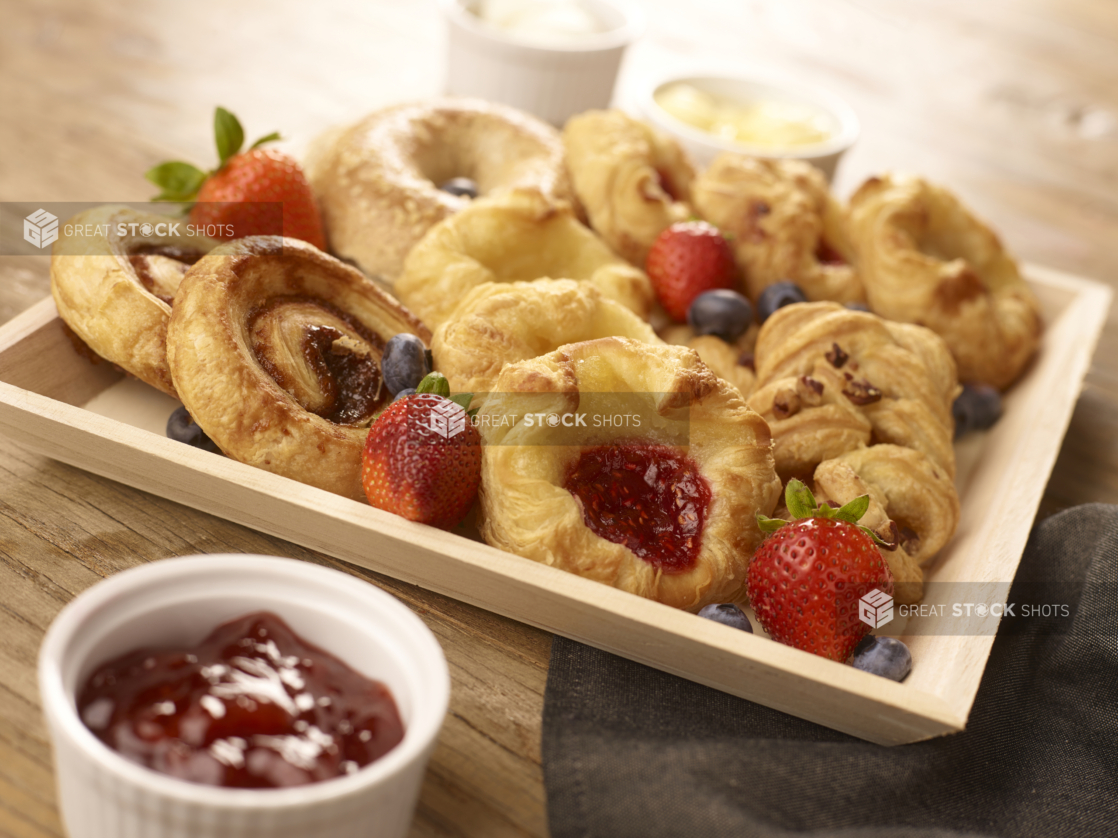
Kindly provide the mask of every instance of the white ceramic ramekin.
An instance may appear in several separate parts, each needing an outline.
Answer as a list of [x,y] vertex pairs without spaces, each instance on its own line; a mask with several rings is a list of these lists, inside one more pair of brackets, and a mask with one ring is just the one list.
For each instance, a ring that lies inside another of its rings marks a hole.
[[559,127],[572,115],[590,109],[607,107],[611,100],[620,62],[626,48],[644,30],[644,16],[633,0],[579,0],[587,10],[609,27],[607,31],[586,36],[575,42],[559,44],[518,37],[487,24],[470,11],[473,0],[439,0],[449,31],[446,90],[449,94],[482,98],[507,104],[533,114]]
[[[294,560],[260,556],[224,554],[170,559],[122,572],[82,593],[63,609],[47,632],[39,657],[40,692],[53,743],[62,818],[71,838],[303,838],[402,838],[409,829],[425,768],[449,705],[449,674],[444,655],[435,637],[412,611],[388,593],[345,573]],[[285,620],[299,636],[335,655],[361,673],[384,683],[392,692],[405,725],[405,738],[382,758],[350,775],[297,788],[255,790],[219,788],[178,780],[130,762],[103,744],[83,725],[76,710],[76,693],[96,666],[136,648],[198,643],[221,623],[256,610],[270,610]]]
[[[760,158],[796,158],[815,164],[831,181],[840,157],[855,143],[860,131],[859,121],[853,110],[842,99],[826,90],[781,79],[761,75],[737,76],[695,74],[663,79],[646,90],[639,105],[644,117],[659,129],[676,138],[700,168],[705,168],[720,152],[729,151]],[[785,148],[748,145],[719,138],[681,121],[662,109],[655,100],[656,92],[674,83],[687,83],[702,91],[737,102],[772,101],[806,105],[817,108],[829,115],[834,127],[833,137],[823,142]]]

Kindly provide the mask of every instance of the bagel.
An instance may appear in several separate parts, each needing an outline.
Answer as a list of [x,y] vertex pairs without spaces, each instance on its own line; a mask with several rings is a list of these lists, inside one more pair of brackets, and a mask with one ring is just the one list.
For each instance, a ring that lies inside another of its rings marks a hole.
[[[547,355],[506,365],[497,378],[495,392],[476,417],[484,440],[481,497],[481,534],[492,546],[676,607],[691,610],[743,597],[748,563],[762,537],[755,513],[771,513],[781,488],[773,467],[768,427],[732,387],[709,371],[691,349],[618,338],[604,338],[565,346]],[[551,417],[588,416],[582,427],[529,419],[542,413]],[[596,421],[619,412],[639,416],[640,424]]]
[[409,255],[393,290],[404,303],[434,329],[447,320],[470,291],[484,283],[526,281],[542,278],[571,279],[590,284],[605,295],[647,319],[655,296],[648,276],[619,257],[577,219],[568,204],[556,205],[535,190],[518,190],[488,199],[483,199],[434,226]]
[[605,297],[591,285],[570,280],[541,279],[533,282],[487,283],[477,287],[467,295],[452,317],[435,330],[431,345],[436,368],[448,378],[452,392],[474,392],[474,407],[483,404],[485,395],[493,391],[498,375],[505,364],[527,360],[554,351],[563,345],[604,337],[625,337],[651,344],[661,344],[652,328],[626,307]]
[[190,234],[187,222],[118,205],[107,205],[79,213],[59,228],[59,237],[53,248],[50,271],[52,294],[61,319],[93,352],[168,395],[177,396],[166,358],[166,335],[173,302],[185,271],[219,243],[209,238]]
[[432,225],[470,205],[470,199],[440,190],[439,185],[455,177],[467,177],[476,182],[481,195],[494,194],[520,187],[535,187],[548,201],[569,200],[571,193],[558,131],[534,117],[505,105],[469,99],[443,99],[398,105],[374,112],[351,127],[320,137],[308,160],[308,178],[319,201],[330,245],[338,256],[354,262],[367,273],[391,282],[400,274],[407,253]]
[[689,205],[694,170],[679,144],[619,110],[586,112],[571,118],[564,127],[563,140],[575,193],[585,209],[592,227],[613,250],[638,267],[644,268],[651,245],[662,231],[673,223],[686,220],[693,214]]
[[942,335],[955,358],[961,381],[983,383],[1005,389],[1018,377],[1038,347],[1042,327],[1037,300],[995,234],[947,190],[912,176],[889,175],[868,179],[851,198],[848,210],[848,226],[869,302],[874,311],[891,320],[921,324]]
[[756,159],[727,152],[719,155],[708,169],[697,178],[692,190],[695,207],[700,215],[730,235],[735,256],[742,273],[748,295],[755,301],[766,287],[786,279],[800,287],[809,301],[865,302],[865,293],[853,263],[853,254],[845,233],[842,211],[820,170],[804,161]]
[[182,402],[195,421],[228,457],[354,499],[363,500],[361,452],[375,411],[391,398],[383,386],[379,363],[384,344],[395,334],[409,332],[430,343],[427,327],[359,271],[299,240],[269,236],[243,238],[220,246],[196,264],[183,279],[167,332],[167,358]]

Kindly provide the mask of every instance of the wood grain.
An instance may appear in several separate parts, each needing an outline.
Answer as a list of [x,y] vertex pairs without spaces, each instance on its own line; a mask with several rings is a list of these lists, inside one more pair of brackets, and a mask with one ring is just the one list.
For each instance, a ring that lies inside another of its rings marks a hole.
[[[1117,284],[1118,256],[1112,244],[1118,217],[1118,7],[1089,0],[914,0],[903,5],[876,0],[729,3],[647,1],[649,31],[626,58],[620,92],[635,91],[674,66],[765,67],[829,87],[849,100],[863,121],[863,137],[841,165],[836,186],[845,195],[872,172],[890,168],[913,170],[950,186],[992,223],[1021,258]],[[443,32],[432,4],[391,0],[305,4],[248,0],[232,12],[216,2],[83,4],[70,0],[0,1],[0,202],[145,200],[152,191],[139,174],[161,159],[180,157],[208,165],[212,157],[208,124],[215,103],[236,111],[254,136],[280,127],[298,152],[318,130],[390,102],[431,95],[441,90]],[[140,561],[197,551],[240,550],[331,561],[301,548],[35,455],[0,438],[0,826],[0,836],[59,836],[49,756],[34,683],[34,657],[46,623],[71,596],[103,576]],[[417,836],[546,835],[544,796],[539,765],[539,728],[549,635],[440,596],[367,575],[417,608],[445,645],[454,678],[452,712],[429,772],[413,834]],[[1112,310],[1041,506],[1041,515],[1088,501],[1118,502],[1118,312]],[[6,321],[47,293],[47,258],[0,255],[0,321]],[[0,203],[0,232],[5,242],[21,220]]]

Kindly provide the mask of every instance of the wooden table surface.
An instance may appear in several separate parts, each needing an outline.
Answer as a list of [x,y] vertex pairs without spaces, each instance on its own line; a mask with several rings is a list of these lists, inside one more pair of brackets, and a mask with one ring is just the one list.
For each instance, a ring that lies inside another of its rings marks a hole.
[[[618,91],[626,101],[652,79],[677,67],[767,68],[828,86],[850,101],[862,118],[863,136],[841,166],[835,188],[845,197],[868,175],[886,169],[908,169],[950,186],[996,227],[1019,258],[1118,284],[1118,5],[1106,0],[916,0],[776,0],[757,2],[648,0],[648,32],[627,56]],[[307,2],[248,0],[231,10],[219,2],[0,0],[0,202],[141,201],[153,194],[141,173],[164,158],[212,161],[211,113],[217,103],[236,111],[253,137],[280,128],[297,154],[319,130],[389,103],[440,93],[445,32],[433,3],[393,0]],[[63,835],[56,808],[50,751],[35,682],[35,657],[46,626],[66,601],[102,577],[146,561],[195,552],[262,552],[339,566],[327,557],[29,453],[0,437],[0,835],[35,837]],[[421,615],[445,647],[454,682],[451,709],[424,785],[413,836],[546,836],[539,731],[551,636],[543,632],[376,575],[345,567],[400,596]],[[1118,315],[1112,312],[1041,507],[1041,516],[1088,501],[1118,502]],[[0,324],[48,293],[48,257],[0,256]],[[5,227],[20,223],[0,206]]]

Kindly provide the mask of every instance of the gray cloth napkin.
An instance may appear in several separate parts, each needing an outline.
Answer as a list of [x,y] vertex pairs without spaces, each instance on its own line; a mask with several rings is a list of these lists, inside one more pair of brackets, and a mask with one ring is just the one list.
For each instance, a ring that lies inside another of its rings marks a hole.
[[884,748],[556,636],[553,642],[544,711],[542,751],[551,838],[750,838],[754,836],[1118,836],[1118,506],[1086,505],[1050,517],[1033,529],[1009,601],[1068,603],[1071,615],[1050,620],[1003,620],[965,733],[910,745]]

